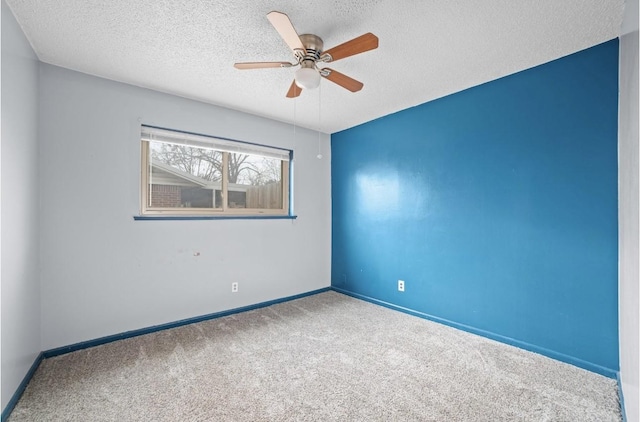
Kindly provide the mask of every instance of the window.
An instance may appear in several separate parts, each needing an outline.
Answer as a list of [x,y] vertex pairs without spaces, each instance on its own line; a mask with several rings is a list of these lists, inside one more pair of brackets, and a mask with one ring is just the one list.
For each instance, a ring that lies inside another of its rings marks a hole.
[[289,163],[291,151],[277,148],[151,127],[142,125],[141,136],[142,164],[141,215],[205,216],[226,215],[289,215]]

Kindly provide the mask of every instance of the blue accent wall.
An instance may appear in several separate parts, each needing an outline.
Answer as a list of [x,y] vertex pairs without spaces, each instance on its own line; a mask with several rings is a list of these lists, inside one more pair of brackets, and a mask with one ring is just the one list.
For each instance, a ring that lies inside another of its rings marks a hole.
[[[618,40],[613,40],[557,60],[332,135],[332,287],[417,311],[478,332],[485,332],[560,359],[609,369],[618,370],[617,261],[617,140]],[[397,291],[397,279],[406,280],[405,293]]]

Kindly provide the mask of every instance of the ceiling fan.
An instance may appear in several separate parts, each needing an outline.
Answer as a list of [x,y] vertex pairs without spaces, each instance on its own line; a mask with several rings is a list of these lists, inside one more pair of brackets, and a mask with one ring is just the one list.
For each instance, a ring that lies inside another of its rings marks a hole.
[[292,98],[299,96],[303,89],[313,89],[319,87],[321,76],[352,92],[356,92],[362,89],[362,83],[348,76],[327,67],[319,68],[317,64],[332,62],[378,48],[378,37],[371,33],[367,33],[328,50],[323,50],[323,40],[316,35],[310,34],[298,35],[289,18],[284,12],[273,11],[267,14],[268,19],[294,54],[296,62],[251,62],[235,63],[234,67],[238,69],[285,68],[296,66],[301,66],[295,73],[294,79],[286,96]]

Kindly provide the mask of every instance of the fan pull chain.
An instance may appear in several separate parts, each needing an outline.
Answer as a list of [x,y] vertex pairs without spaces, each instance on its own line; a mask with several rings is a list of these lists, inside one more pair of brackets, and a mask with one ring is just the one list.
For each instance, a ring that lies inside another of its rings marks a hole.
[[318,159],[322,159],[323,157],[321,151],[321,99],[322,83],[321,83],[318,88],[318,99],[319,97],[318,108],[318,153],[317,157]]
[[297,117],[296,114],[296,110],[297,98],[294,98],[293,101],[294,110],[293,111],[293,149],[295,152],[296,140],[296,121]]

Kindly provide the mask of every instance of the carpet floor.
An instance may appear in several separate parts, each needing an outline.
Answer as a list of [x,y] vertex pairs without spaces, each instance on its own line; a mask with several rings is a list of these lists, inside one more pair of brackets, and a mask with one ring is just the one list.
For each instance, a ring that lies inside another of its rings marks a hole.
[[260,309],[115,342],[47,359],[42,362],[11,415],[9,421],[459,421],[531,421],[604,422],[621,420],[617,386],[614,380],[517,348],[333,292],[327,292]]

